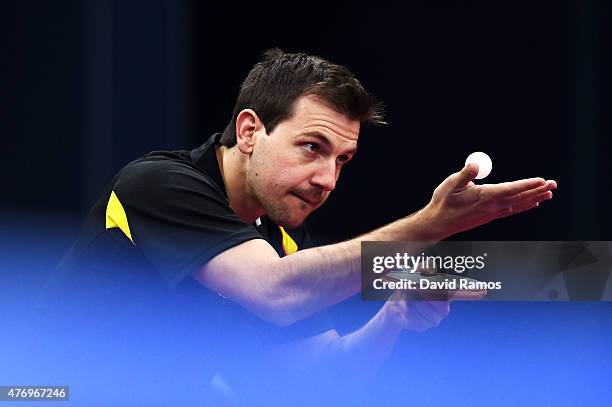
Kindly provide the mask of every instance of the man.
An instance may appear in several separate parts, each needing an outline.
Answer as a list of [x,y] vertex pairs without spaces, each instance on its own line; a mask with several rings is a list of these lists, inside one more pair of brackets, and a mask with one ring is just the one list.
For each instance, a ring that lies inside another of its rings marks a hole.
[[[193,151],[153,152],[127,165],[119,172],[94,207],[77,242],[65,258],[53,285],[63,293],[77,270],[79,278],[71,290],[83,294],[67,308],[88,309],[87,316],[104,309],[111,327],[117,317],[139,307],[163,313],[171,295],[180,305],[182,288],[188,287],[190,296],[208,299],[205,305],[184,307],[175,318],[192,322],[186,315],[206,318],[209,326],[228,325],[220,315],[225,311],[233,320],[224,337],[238,336],[249,341],[248,325],[257,325],[253,318],[269,322],[262,331],[273,331],[272,326],[304,327],[291,341],[300,353],[288,352],[286,356],[313,360],[307,355],[318,354],[324,359],[342,362],[357,357],[368,361],[368,366],[382,362],[403,329],[423,330],[438,324],[449,310],[447,302],[388,301],[368,324],[354,333],[341,338],[331,326],[316,320],[320,311],[359,292],[360,245],[362,241],[436,241],[500,218],[536,207],[542,201],[551,198],[556,182],[535,178],[495,185],[476,185],[472,182],[479,169],[473,164],[450,176],[436,189],[428,205],[416,213],[351,240],[322,247],[312,247],[303,225],[308,215],[323,204],[335,187],[343,166],[355,156],[361,123],[383,123],[379,105],[346,68],[306,54],[286,54],[276,49],[267,52],[244,79],[228,128]],[[131,333],[150,325],[127,324]],[[227,385],[217,374],[214,378],[221,387]],[[224,340],[210,339],[218,346],[227,345]],[[189,322],[181,328],[189,332]],[[156,306],[143,305],[157,300]],[[215,366],[209,373],[219,373]]]

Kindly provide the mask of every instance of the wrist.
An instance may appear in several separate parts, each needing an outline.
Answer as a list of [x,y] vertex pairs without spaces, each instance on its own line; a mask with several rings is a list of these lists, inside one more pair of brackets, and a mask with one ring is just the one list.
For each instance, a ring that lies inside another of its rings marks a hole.
[[426,241],[430,241],[437,242],[453,234],[448,232],[448,229],[442,220],[443,219],[437,206],[430,202],[423,208],[413,215],[413,221],[417,223],[419,230],[421,230],[421,237],[417,240]]

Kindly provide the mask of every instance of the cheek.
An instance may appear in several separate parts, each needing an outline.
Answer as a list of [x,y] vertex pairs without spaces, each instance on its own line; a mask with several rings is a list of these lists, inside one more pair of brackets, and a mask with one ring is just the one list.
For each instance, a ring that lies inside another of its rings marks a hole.
[[269,197],[274,197],[278,198],[293,188],[295,186],[292,182],[291,175],[287,173],[287,171],[275,165],[265,164],[258,166],[252,166],[249,177],[251,186],[259,193]]
[[295,188],[299,184],[291,173],[289,173],[286,171],[280,170],[273,173],[270,179],[268,187],[277,192],[281,193],[285,193]]
[[289,149],[284,149],[284,154],[279,153],[278,149],[273,146],[266,145],[261,147],[251,156],[250,171],[250,178],[258,185],[260,190],[282,193],[309,185],[309,175],[312,170],[307,163],[302,162],[298,153]]

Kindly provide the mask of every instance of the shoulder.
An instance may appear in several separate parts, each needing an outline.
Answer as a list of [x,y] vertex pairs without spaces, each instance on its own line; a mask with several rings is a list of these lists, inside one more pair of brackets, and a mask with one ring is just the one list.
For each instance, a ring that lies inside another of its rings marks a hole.
[[128,199],[140,199],[163,201],[179,195],[183,199],[192,199],[203,198],[225,201],[221,187],[214,182],[212,178],[198,168],[181,152],[153,152],[125,166],[119,173],[113,185],[113,190]]

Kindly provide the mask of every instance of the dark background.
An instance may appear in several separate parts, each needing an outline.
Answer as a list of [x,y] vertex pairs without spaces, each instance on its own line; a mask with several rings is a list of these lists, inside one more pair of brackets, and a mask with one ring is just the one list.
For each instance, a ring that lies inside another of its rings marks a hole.
[[610,49],[609,6],[596,0],[535,2],[431,1],[390,4],[386,6],[311,4],[304,8],[212,6],[199,1],[24,1],[3,2],[5,54],[3,64],[8,113],[2,121],[4,190],[1,207],[3,214],[38,215],[48,219],[61,215],[82,216],[117,169],[143,153],[156,149],[193,148],[214,132],[222,130],[228,121],[241,80],[266,48],[278,46],[287,51],[306,51],[348,66],[387,106],[389,126],[363,128],[359,155],[346,169],[336,190],[327,204],[311,217],[311,230],[323,242],[349,237],[408,214],[424,205],[439,182],[460,167],[471,151],[485,151],[493,158],[494,168],[487,183],[536,176],[556,179],[560,184],[554,200],[531,212],[499,221],[456,238],[491,240],[605,240],[611,238],[609,142],[610,120]]
[[[430,1],[366,4],[298,3],[272,8],[234,3],[214,7],[196,0],[149,0],[51,1],[15,0],[1,2],[2,32],[2,137],[0,227],[2,301],[15,306],[27,302],[17,288],[36,285],[77,235],[79,222],[113,174],[129,161],[153,149],[192,149],[227,124],[241,81],[264,50],[277,45],[286,51],[306,51],[348,66],[369,89],[387,104],[389,126],[362,129],[359,154],[346,168],[332,197],[308,222],[319,243],[345,239],[411,213],[426,204],[434,188],[449,174],[461,168],[469,152],[486,151],[495,163],[487,182],[500,182],[539,175],[559,182],[554,199],[528,213],[504,219],[455,237],[478,240],[612,240],[610,139],[611,123],[611,6],[602,0],[521,1]],[[610,362],[610,303],[484,303],[456,303],[444,326],[416,337],[412,332],[402,336],[388,367],[393,374],[385,385],[390,394],[416,379],[422,392],[416,395],[409,384],[404,389],[420,405],[428,405],[427,393],[451,402],[481,401],[486,405],[521,400],[526,404],[576,405],[591,402],[609,406],[610,394],[604,390]],[[340,332],[358,328],[380,304],[360,304],[357,297],[333,309]],[[445,378],[445,392],[439,389],[437,377]]]

